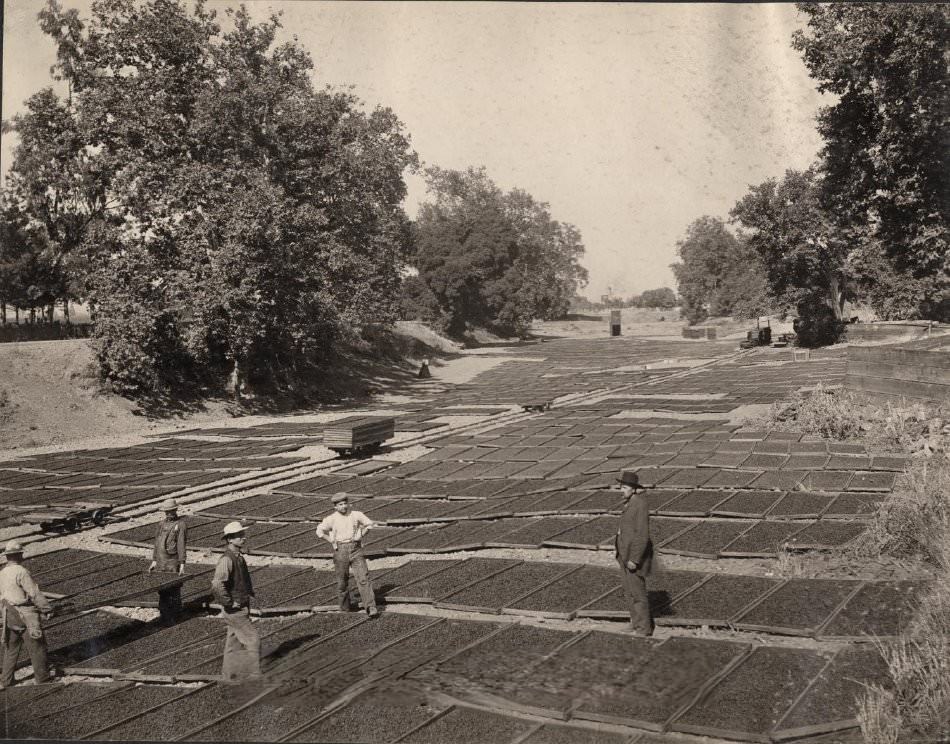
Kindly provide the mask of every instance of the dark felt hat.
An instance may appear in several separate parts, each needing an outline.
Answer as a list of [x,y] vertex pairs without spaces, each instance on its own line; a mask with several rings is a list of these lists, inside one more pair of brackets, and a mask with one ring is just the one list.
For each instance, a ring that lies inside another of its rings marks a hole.
[[348,501],[349,499],[349,494],[340,492],[342,493],[336,493],[331,496],[331,503],[335,504],[345,500]]
[[635,487],[639,487],[639,479],[636,471],[628,470],[624,470],[618,480],[621,485]]

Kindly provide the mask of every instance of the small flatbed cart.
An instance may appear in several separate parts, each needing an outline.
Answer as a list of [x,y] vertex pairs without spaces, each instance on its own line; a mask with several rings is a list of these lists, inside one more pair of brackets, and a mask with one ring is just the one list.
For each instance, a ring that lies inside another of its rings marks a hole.
[[45,532],[74,532],[89,524],[100,526],[105,522],[116,504],[107,502],[78,502],[67,506],[53,506],[36,508],[17,515],[13,518],[20,524],[30,524],[37,525]]
[[365,417],[361,419],[331,423],[324,428],[323,435],[323,445],[345,457],[357,456],[377,451],[383,443],[394,436],[395,428],[395,419],[391,417]]
[[552,404],[550,400],[545,401],[533,401],[520,404],[522,408],[525,412],[543,412],[551,409]]

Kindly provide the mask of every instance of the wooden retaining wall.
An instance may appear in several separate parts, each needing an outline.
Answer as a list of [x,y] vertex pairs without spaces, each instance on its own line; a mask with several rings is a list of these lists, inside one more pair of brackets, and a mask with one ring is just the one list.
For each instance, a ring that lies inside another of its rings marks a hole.
[[896,342],[900,339],[908,339],[928,335],[932,324],[925,321],[904,321],[900,322],[882,322],[849,324],[845,328],[846,337],[848,342],[853,343],[883,342]]
[[950,403],[950,349],[933,350],[922,348],[912,348],[915,344],[903,346],[890,345],[874,346],[850,346],[848,350],[847,370],[845,384],[848,389],[868,393],[875,397],[893,400],[904,398],[909,402],[918,401],[932,401]]

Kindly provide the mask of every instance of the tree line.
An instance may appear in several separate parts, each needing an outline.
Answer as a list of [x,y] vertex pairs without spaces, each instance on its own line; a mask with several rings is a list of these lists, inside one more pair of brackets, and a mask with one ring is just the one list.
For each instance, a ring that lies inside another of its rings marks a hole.
[[810,344],[827,343],[839,337],[846,301],[866,302],[882,319],[930,319],[950,322],[950,260],[948,220],[950,187],[947,39],[950,35],[950,6],[933,4],[802,4],[797,7],[807,18],[807,28],[797,31],[792,38],[819,90],[836,95],[836,102],[821,109],[816,122],[824,143],[818,162],[804,171],[789,170],[782,176],[751,187],[729,212],[732,231],[722,218],[703,216],[692,223],[678,246],[680,262],[673,266],[687,319],[696,323],[709,314],[755,315],[772,310],[798,312],[802,341]]
[[182,383],[206,384],[229,377],[234,385],[281,385],[315,376],[341,342],[371,325],[391,323],[416,306],[454,333],[473,322],[519,332],[534,318],[560,314],[587,274],[578,262],[585,250],[576,227],[552,219],[548,207],[520,189],[503,194],[482,171],[428,171],[431,199],[414,225],[403,210],[407,174],[420,166],[404,126],[388,107],[369,110],[350,92],[314,85],[310,55],[295,41],[278,44],[279,16],[255,24],[244,8],[227,12],[224,24],[204,3],[179,0],[100,0],[88,20],[50,0],[39,13],[40,28],[56,43],[55,75],[66,95],[47,87],[28,99],[25,112],[8,123],[20,138],[0,197],[0,307],[45,308],[56,302],[85,301],[92,311],[95,349],[102,377],[123,395],[154,395]]

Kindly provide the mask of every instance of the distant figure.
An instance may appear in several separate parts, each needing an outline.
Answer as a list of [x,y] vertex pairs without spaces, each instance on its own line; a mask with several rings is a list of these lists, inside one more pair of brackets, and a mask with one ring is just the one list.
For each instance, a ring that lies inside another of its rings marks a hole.
[[51,605],[38,587],[23,563],[23,549],[20,543],[14,540],[7,543],[5,550],[7,564],[0,572],[0,611],[2,615],[2,633],[3,657],[1,686],[5,688],[14,686],[14,674],[22,645],[25,639],[32,666],[35,685],[49,682],[50,676],[47,654],[47,643],[41,622],[50,619],[53,613]]
[[429,367],[429,359],[423,359],[418,373],[418,379],[427,379],[431,378],[431,373]]
[[319,525],[316,531],[317,536],[329,542],[333,549],[339,597],[339,607],[342,612],[351,610],[348,590],[349,574],[351,568],[363,603],[370,618],[377,618],[379,614],[372,585],[370,581],[366,560],[363,554],[361,540],[366,531],[373,528],[374,523],[360,511],[350,511],[347,493],[338,493],[331,497],[335,511],[324,519]]
[[615,544],[617,559],[621,569],[623,586],[629,603],[630,620],[630,630],[637,635],[651,636],[654,629],[645,579],[651,574],[654,548],[649,532],[649,507],[645,499],[638,491],[639,481],[635,471],[624,471],[619,481],[627,503],[621,518]]
[[[178,503],[173,499],[167,499],[160,505],[166,516],[160,524],[153,546],[153,557],[148,569],[149,574],[156,570],[184,575],[186,558],[186,522],[178,517]],[[177,585],[159,592],[159,610],[162,621],[168,624],[175,622],[182,608],[181,585]]]
[[212,591],[215,599],[222,607],[222,617],[228,627],[223,656],[222,675],[226,683],[261,677],[260,633],[250,620],[250,600],[254,595],[250,574],[245,560],[240,551],[245,541],[245,529],[239,521],[227,523],[223,530],[223,537],[227,544],[227,548],[217,564],[212,582]]

